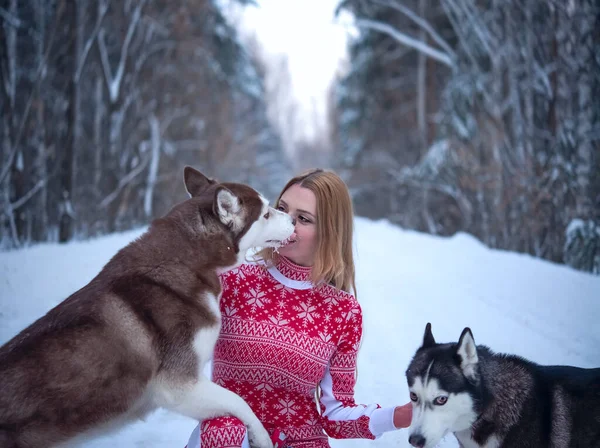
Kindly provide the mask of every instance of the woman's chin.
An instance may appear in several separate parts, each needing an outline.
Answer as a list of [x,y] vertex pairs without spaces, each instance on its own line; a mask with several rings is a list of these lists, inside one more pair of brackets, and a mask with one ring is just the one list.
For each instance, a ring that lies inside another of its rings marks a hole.
[[277,252],[282,256],[286,256],[284,257],[289,258],[293,257],[295,251],[291,250],[289,244],[288,246],[284,246],[277,249]]

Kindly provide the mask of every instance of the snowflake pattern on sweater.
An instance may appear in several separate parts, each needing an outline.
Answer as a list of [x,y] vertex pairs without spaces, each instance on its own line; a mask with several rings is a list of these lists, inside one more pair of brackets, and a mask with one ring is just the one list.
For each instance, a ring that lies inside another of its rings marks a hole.
[[[354,400],[354,387],[356,379],[356,363],[362,332],[362,314],[360,306],[353,295],[324,284],[314,289],[310,283],[310,268],[298,266],[281,256],[277,266],[269,268],[261,264],[245,264],[220,276],[223,290],[221,299],[222,327],[213,358],[213,381],[244,398],[268,430],[280,430],[287,436],[286,445],[319,448],[329,446],[327,436],[338,438],[375,438],[369,423],[374,414],[381,410],[378,405],[357,405]],[[211,448],[215,446],[239,446],[239,425],[233,431],[231,417],[210,419],[202,423],[202,448]],[[381,432],[394,429],[389,408],[379,419],[385,422],[376,426]],[[318,383],[323,391],[319,410],[315,402],[315,393]]]

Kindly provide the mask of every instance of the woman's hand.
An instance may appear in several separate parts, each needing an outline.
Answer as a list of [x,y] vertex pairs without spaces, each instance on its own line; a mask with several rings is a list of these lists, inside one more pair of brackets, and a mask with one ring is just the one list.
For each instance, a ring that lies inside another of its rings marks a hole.
[[412,409],[413,407],[411,402],[410,402],[402,406],[399,406],[394,409],[393,420],[394,426],[399,429],[402,428],[407,428],[410,426],[412,418]]

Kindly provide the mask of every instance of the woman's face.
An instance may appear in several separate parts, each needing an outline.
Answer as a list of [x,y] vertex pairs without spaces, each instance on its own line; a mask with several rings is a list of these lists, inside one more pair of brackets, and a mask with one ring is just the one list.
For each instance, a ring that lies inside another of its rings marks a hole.
[[294,263],[303,266],[312,266],[316,255],[317,239],[317,219],[316,212],[317,202],[314,193],[309,189],[302,187],[298,184],[294,184],[284,192],[279,202],[278,209],[290,215],[296,220],[295,229],[295,238],[287,245],[279,249],[279,253],[289,259]]

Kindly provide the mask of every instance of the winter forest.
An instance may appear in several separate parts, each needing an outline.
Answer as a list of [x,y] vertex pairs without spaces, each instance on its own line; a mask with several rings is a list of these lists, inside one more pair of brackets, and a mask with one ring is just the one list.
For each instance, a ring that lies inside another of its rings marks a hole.
[[[590,0],[340,0],[337,13],[350,13],[357,31],[349,44],[348,58],[329,89],[327,114],[317,137],[290,142],[281,121],[291,121],[292,110],[285,106],[290,81],[283,62],[274,83],[271,65],[255,41],[242,38],[219,0],[0,0],[0,250],[10,250],[48,241],[65,242],[140,227],[185,198],[181,169],[189,164],[220,180],[248,182],[272,200],[290,176],[302,168],[319,165],[337,170],[350,186],[357,216],[384,218],[407,229],[446,236],[462,231],[473,235],[489,247],[521,252],[600,275],[600,3]],[[260,0],[237,0],[241,7],[260,7]]]

